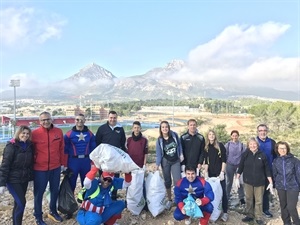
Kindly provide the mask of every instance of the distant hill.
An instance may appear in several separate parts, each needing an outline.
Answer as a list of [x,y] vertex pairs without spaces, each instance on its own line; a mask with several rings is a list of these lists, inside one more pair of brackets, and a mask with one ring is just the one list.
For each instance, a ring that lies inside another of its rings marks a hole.
[[[23,90],[18,92],[18,97],[22,97],[42,99],[65,100],[71,99],[71,96],[80,95],[84,97],[102,100],[144,100],[148,99],[169,98],[182,99],[198,97],[208,97],[222,99],[243,96],[243,97],[252,96],[267,98],[289,100],[298,100],[298,93],[290,91],[282,91],[267,87],[258,87],[254,85],[242,84],[220,84],[210,82],[208,83],[186,76],[183,69],[186,68],[185,62],[181,60],[173,60],[166,65],[167,66],[155,68],[141,75],[137,75],[123,78],[119,78],[104,68],[94,63],[90,64],[79,70],[79,72],[67,78],[54,83],[42,88],[28,89],[22,87],[18,88]],[[10,98],[14,95],[11,90],[3,93],[4,98]]]

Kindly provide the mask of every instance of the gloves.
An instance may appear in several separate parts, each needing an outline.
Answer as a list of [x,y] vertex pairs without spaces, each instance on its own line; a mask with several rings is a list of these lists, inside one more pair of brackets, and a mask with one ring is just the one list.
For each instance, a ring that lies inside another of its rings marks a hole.
[[200,171],[198,167],[196,170],[196,176],[199,176]]
[[204,171],[204,176],[205,180],[208,180],[209,179],[208,172]]
[[181,165],[181,171],[184,172],[185,172],[185,165]]
[[220,181],[223,181],[225,179],[225,175],[223,171],[221,171],[220,176],[219,174]]
[[273,196],[274,194],[273,184],[271,183],[270,182],[266,189],[267,191],[268,189]]
[[184,161],[184,157],[182,153],[180,156],[180,162]]
[[83,181],[84,186],[86,189],[90,189],[91,188],[92,180],[91,180],[87,177],[85,177],[84,182]]
[[199,206],[201,206],[202,202],[200,198],[197,198],[195,201],[195,203]]
[[0,194],[4,194],[4,193],[6,189],[6,187],[5,186],[1,186],[0,189]]
[[240,188],[240,183],[239,178],[234,178],[234,184],[236,188]]

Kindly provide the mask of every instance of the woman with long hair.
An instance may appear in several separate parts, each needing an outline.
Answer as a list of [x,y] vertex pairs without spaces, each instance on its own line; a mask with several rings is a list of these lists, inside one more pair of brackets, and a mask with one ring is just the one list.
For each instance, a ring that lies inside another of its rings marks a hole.
[[166,188],[168,201],[165,208],[170,209],[172,206],[172,197],[171,193],[172,179],[173,177],[173,185],[175,186],[177,182],[181,177],[181,170],[180,163],[183,159],[182,147],[178,136],[175,132],[170,130],[170,124],[166,121],[161,121],[159,129],[159,136],[156,143],[156,169],[158,170],[160,165],[161,166]]
[[206,178],[211,177],[219,177],[223,193],[222,200],[223,215],[221,216],[221,220],[225,222],[228,220],[228,202],[226,190],[225,174],[226,166],[226,150],[224,146],[221,142],[218,141],[217,136],[214,130],[209,130],[207,134],[205,147],[203,152],[204,162],[205,174]]
[[4,150],[2,162],[0,168],[0,194],[3,194],[7,186],[7,188],[14,199],[14,205],[13,209],[12,214],[13,225],[21,225],[25,208],[26,202],[26,197],[25,197],[29,181],[33,181],[33,156],[34,150],[33,145],[31,141],[31,129],[26,126],[20,126],[16,132],[13,139],[8,142]]

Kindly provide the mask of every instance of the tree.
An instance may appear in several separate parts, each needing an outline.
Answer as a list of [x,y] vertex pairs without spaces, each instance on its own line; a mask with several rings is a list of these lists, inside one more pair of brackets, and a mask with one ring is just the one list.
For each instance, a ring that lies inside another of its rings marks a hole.
[[219,124],[215,126],[214,127],[213,129],[216,133],[217,137],[219,141],[225,144],[225,143],[229,141],[227,140],[230,140],[230,136],[227,132],[225,128],[226,128],[226,125],[224,124]]

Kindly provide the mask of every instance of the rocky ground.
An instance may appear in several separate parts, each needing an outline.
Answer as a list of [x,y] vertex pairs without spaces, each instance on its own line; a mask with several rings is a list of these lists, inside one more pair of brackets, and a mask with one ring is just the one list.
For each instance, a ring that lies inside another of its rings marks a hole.
[[[184,224],[184,221],[179,222],[174,220],[173,216],[173,212],[175,208],[174,206],[171,210],[166,210],[161,214],[154,218],[150,212],[143,211],[139,216],[134,216],[126,209],[123,211],[121,220],[116,221],[121,225],[169,225]],[[12,225],[11,215],[13,204],[13,200],[11,196],[8,192],[4,192],[6,193],[0,197],[0,225]],[[236,193],[233,193],[233,197],[231,201],[231,205],[229,212],[229,220],[226,222],[219,221],[209,224],[236,225],[241,225],[245,224],[241,220],[244,216],[241,210],[237,204],[238,201]],[[29,189],[27,193],[27,202],[26,209],[23,220],[23,225],[31,225],[35,224],[33,214],[33,194],[32,189]],[[274,217],[270,219],[264,218],[267,225],[282,225],[280,217],[280,213],[278,200],[274,199],[271,205],[270,211],[273,213]],[[48,225],[52,225],[56,224],[46,217],[48,210],[48,202],[45,196],[43,204],[43,209],[45,217],[45,221]],[[78,224],[74,218],[69,220],[65,220],[60,224],[70,225],[74,225]],[[125,198],[125,191],[119,191],[121,198]],[[192,224],[194,225],[198,225],[197,221],[193,221]],[[300,213],[300,203],[298,209]],[[234,205],[237,205],[235,208]]]

